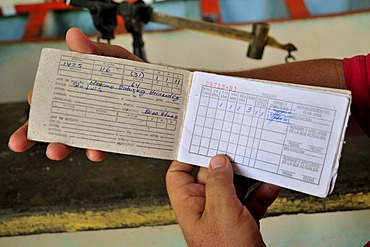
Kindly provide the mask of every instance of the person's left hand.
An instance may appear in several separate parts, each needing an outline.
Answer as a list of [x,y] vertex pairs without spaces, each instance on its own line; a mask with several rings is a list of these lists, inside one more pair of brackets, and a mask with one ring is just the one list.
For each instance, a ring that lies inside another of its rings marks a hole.
[[232,165],[227,157],[223,155],[217,155],[211,159],[209,166],[208,171],[204,168],[199,171],[196,181],[192,174],[194,166],[176,161],[173,161],[168,170],[166,177],[166,181],[167,189],[171,204],[183,232],[185,239],[189,246],[265,246],[259,229],[259,221],[265,214],[268,208],[274,201],[277,197],[280,190],[280,187],[264,183],[261,183],[242,203],[240,199],[244,197],[249,186],[249,182],[237,192],[233,182],[234,178]]
[[[124,48],[119,46],[93,42],[77,28],[70,28],[66,34],[66,42],[70,50],[77,52],[91,54],[114,57],[131,60],[140,61],[142,62],[142,60]],[[15,152],[23,152],[31,148],[36,142],[27,139],[28,122],[27,122],[14,132],[9,138],[8,147]],[[47,157],[52,160],[62,160],[75,150],[75,148],[59,143],[51,143],[47,145],[46,153]],[[90,160],[95,162],[102,161],[105,157],[105,152],[97,150],[86,149],[86,155]],[[28,103],[31,104],[32,90],[28,94]]]

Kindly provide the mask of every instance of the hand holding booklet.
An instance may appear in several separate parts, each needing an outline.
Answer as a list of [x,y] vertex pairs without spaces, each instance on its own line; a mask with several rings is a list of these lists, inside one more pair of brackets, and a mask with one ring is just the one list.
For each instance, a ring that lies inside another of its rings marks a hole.
[[28,139],[37,141],[57,142],[76,147],[94,149],[110,152],[164,159],[170,159],[201,166],[208,166],[210,158],[217,154],[225,154],[232,160],[235,173],[258,180],[316,196],[325,197],[332,191],[336,179],[345,131],[348,122],[351,98],[350,91],[324,88],[303,86],[233,77],[201,72],[191,72],[161,65],[142,63],[122,59],[83,54],[55,49],[44,49],[41,56],[35,82],[29,120]]

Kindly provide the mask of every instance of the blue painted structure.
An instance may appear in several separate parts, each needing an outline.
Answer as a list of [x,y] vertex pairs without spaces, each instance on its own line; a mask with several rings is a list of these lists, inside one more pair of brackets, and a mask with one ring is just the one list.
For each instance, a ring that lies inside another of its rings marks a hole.
[[[223,23],[245,23],[265,20],[286,19],[290,17],[284,0],[220,0],[221,15]],[[62,37],[69,28],[73,26],[80,27],[86,34],[93,34],[98,32],[95,28],[91,17],[89,11],[85,10],[73,10],[75,11],[55,12],[50,12],[47,17],[43,31],[43,37]],[[333,14],[370,9],[370,0],[328,0],[324,1],[316,0],[305,0],[306,5],[312,16]],[[172,0],[154,3],[152,5],[156,12],[165,13],[177,16],[193,19],[201,19],[199,1],[195,0]],[[17,15],[15,16],[0,17],[0,41],[20,40],[22,36],[28,19],[27,15]],[[160,30],[168,27],[150,22],[145,28],[147,30]]]

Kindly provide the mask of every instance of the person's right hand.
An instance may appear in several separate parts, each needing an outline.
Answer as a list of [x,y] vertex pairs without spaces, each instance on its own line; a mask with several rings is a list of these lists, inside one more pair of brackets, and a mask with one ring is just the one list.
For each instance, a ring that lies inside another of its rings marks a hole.
[[195,179],[193,173],[195,166],[177,161],[173,161],[170,166],[166,175],[166,185],[169,198],[188,246],[265,246],[259,227],[259,222],[266,212],[269,206],[274,202],[278,195],[281,188],[275,185],[264,183],[260,184],[246,197],[251,180],[244,177],[239,177],[236,185],[231,162],[225,155],[216,155],[211,160],[208,169],[202,168],[201,167]]
[[[124,48],[119,46],[93,42],[88,37],[84,35],[80,29],[76,28],[70,28],[66,34],[66,42],[70,50],[73,51],[83,53],[100,55],[120,58],[138,61],[142,61],[142,60]],[[8,145],[11,150],[15,152],[24,152],[33,146],[36,143],[27,139],[28,122],[27,122],[13,133],[10,137]],[[75,148],[59,143],[50,143],[47,148],[46,153],[47,157],[52,160],[59,160],[63,159],[71,153]],[[92,161],[98,162],[103,160],[105,156],[105,152],[96,150],[86,149],[86,156]],[[28,94],[28,103],[31,104],[32,92],[31,90]]]

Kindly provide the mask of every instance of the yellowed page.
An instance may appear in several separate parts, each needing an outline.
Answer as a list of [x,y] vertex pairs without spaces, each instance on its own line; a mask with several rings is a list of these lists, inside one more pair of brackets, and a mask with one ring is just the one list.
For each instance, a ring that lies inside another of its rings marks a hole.
[[44,49],[41,56],[35,82],[29,121],[28,139],[38,141],[63,143],[75,147],[95,149],[111,152],[165,159],[176,159],[184,111],[184,97],[190,72],[165,66],[142,63],[122,59],[83,54],[67,51],[52,49]]

